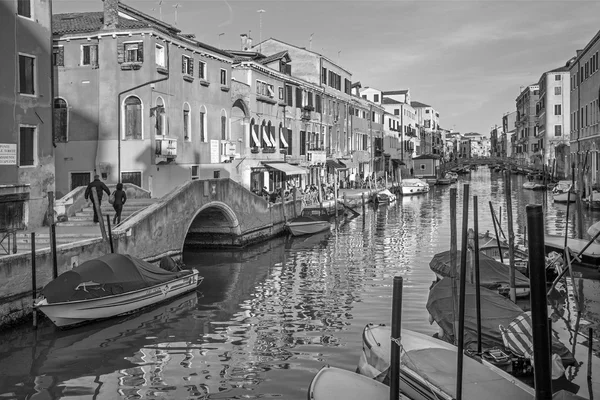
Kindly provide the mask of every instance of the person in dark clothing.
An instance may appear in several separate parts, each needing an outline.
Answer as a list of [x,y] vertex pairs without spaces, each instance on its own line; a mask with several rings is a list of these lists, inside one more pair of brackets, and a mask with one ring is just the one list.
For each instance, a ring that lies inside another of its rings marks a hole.
[[87,187],[85,193],[85,200],[89,199],[92,203],[94,214],[93,220],[95,224],[99,222],[98,215],[94,201],[93,202],[92,190],[96,190],[98,196],[98,200],[99,206],[101,206],[103,194],[104,191],[110,196],[110,191],[106,185],[100,180],[99,175],[95,175],[93,180]]
[[113,219],[113,224],[121,223],[121,215],[123,206],[127,200],[126,192],[123,189],[123,183],[118,183],[114,192],[113,191],[114,196],[114,200],[113,207],[116,213]]

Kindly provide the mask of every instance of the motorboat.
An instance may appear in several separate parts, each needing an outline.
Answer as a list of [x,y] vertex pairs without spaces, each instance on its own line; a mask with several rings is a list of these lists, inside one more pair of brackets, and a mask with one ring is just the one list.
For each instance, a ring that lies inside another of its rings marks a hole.
[[[415,400],[450,400],[455,398],[457,370],[457,348],[443,341],[406,329],[401,329],[400,390],[409,398]],[[463,399],[509,399],[514,400],[534,398],[534,390],[507,373],[489,363],[481,363],[463,355]],[[391,329],[384,325],[368,324],[363,331],[363,348],[358,367],[359,373],[383,382],[388,373],[390,363]]]
[[298,217],[291,220],[287,223],[286,227],[293,236],[307,235],[325,231],[330,229],[331,225],[331,217],[326,209],[322,207],[307,207],[302,210],[302,214]]
[[376,194],[376,199],[377,203],[384,204],[388,204],[393,202],[396,201],[396,195],[395,195],[390,191],[388,189],[384,189]]
[[420,179],[414,178],[409,179],[403,179],[400,184],[400,194],[404,196],[407,195],[412,195],[426,193],[431,189],[428,183]]
[[372,399],[373,400],[389,400],[390,396],[390,388],[384,384],[354,372],[328,366],[324,366],[313,378],[308,389],[308,400],[329,400],[333,399],[356,400]]
[[552,190],[553,200],[554,202],[559,203],[576,202],[576,194],[572,185],[572,182],[567,180],[560,180]]
[[[510,286],[509,267],[481,253],[479,258],[480,280],[480,286],[495,291],[503,295],[508,295],[510,290]],[[447,251],[436,254],[429,263],[431,269],[440,280],[446,277],[450,277],[457,276],[457,271],[452,271],[450,251]],[[518,271],[515,271],[515,291],[517,297],[527,297],[530,292],[530,283],[528,278]],[[473,252],[469,251],[467,258],[467,271],[474,271],[474,261]],[[461,255],[461,251],[457,251],[457,268],[460,263]]]
[[445,180],[446,179],[449,179],[452,183],[456,182],[458,179],[458,174],[454,172],[450,171],[444,175]]
[[539,183],[534,182],[532,181],[528,181],[523,184],[523,189],[534,190],[544,190],[546,189],[546,185]]
[[156,304],[196,289],[203,280],[196,269],[171,271],[158,267],[148,262],[126,254],[108,254],[85,262],[69,271],[63,273],[46,285],[42,291],[43,298],[35,304],[36,308],[47,316],[58,328],[117,316],[135,311],[148,306]]

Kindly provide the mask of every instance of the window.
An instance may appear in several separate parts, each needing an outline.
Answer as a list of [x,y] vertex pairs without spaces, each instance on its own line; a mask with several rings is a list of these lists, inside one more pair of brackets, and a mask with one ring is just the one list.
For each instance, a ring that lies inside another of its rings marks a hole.
[[318,113],[322,113],[322,105],[321,96],[318,94],[316,94],[315,97],[315,111]]
[[80,65],[85,66],[98,66],[98,45],[81,45],[81,60]]
[[284,88],[282,87],[278,87],[279,100],[284,100]]
[[136,42],[134,43],[124,43],[124,62],[143,62],[143,42]]
[[[554,90],[555,95],[561,95],[562,92],[561,91],[562,88],[559,86],[560,87],[555,87]],[[558,75],[556,76],[561,76],[559,75]]]
[[303,96],[303,92],[301,88],[297,87],[296,88],[296,107],[298,108],[302,108],[303,104],[302,103]]
[[182,58],[182,74],[186,75],[193,76],[193,60],[191,57],[183,55]]
[[287,85],[285,86],[286,96],[286,104],[291,107],[292,105],[293,107],[293,90],[292,86]]
[[394,115],[400,115],[400,109],[394,109]]
[[554,128],[554,135],[557,136],[561,136],[562,134],[562,126],[560,125],[555,125]]
[[361,97],[366,100],[367,99],[367,95],[362,95]]
[[202,61],[199,61],[199,78],[203,79],[207,79],[206,68],[206,63]]
[[32,126],[20,126],[19,149],[19,166],[35,166],[35,153],[36,145],[35,147],[36,135],[36,127]]
[[156,43],[155,50],[155,62],[158,67],[166,68],[165,47],[161,45],[157,44]]
[[32,18],[32,13],[31,0],[18,0],[17,7],[17,14],[24,17],[28,18]]
[[427,109],[425,111],[426,114],[430,113],[430,111],[431,110]]
[[190,107],[188,103],[184,103],[183,110],[183,126],[184,140],[189,141],[191,141],[191,134],[190,136],[191,128],[190,111]]
[[155,116],[155,135],[161,136],[166,134],[165,130],[167,125],[166,122],[166,117],[164,100],[160,96],[156,100],[156,107],[151,112],[151,116]]
[[130,96],[125,99],[124,104],[123,120],[124,126],[124,139],[129,140],[142,140],[142,104],[140,99],[135,96]]
[[560,81],[561,79],[561,75],[555,75],[555,81]]
[[199,166],[197,165],[192,165],[191,168],[191,180],[198,180],[199,178]]
[[374,100],[372,100],[376,103],[380,102],[379,101],[379,94],[374,94]]
[[227,71],[224,69],[220,69],[220,84],[224,86],[227,86]]
[[35,57],[19,54],[19,94],[35,95]]
[[323,84],[327,84],[327,72],[328,72],[326,68],[324,67],[322,67],[321,76],[321,83]]
[[554,115],[561,115],[562,107],[560,104],[558,104],[554,106]]
[[55,66],[64,66],[64,47],[62,46],[55,46],[53,47],[52,60],[52,65]]
[[136,185],[141,188],[141,172],[121,172],[121,181],[123,184],[128,183]]
[[87,187],[87,186],[91,181],[91,172],[71,172],[70,175],[70,189],[73,190],[77,188],[82,186]]
[[425,170],[426,169],[426,165],[424,164],[420,164],[420,170]]
[[228,139],[227,132],[227,117],[226,112],[227,111],[223,110],[221,112],[221,138],[222,140],[226,140]]
[[203,142],[207,142],[206,129],[206,108],[202,105],[200,112],[199,131],[200,141]]
[[67,104],[65,100],[61,98],[56,98],[53,103],[54,121],[54,141],[58,143],[62,143],[67,142],[68,113],[68,109]]

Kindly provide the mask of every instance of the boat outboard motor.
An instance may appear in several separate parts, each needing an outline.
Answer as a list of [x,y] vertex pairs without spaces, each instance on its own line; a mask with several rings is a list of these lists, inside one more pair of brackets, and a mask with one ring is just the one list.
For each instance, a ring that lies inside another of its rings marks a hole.
[[172,272],[177,272],[179,269],[176,262],[169,256],[164,256],[160,261],[160,268],[167,271]]

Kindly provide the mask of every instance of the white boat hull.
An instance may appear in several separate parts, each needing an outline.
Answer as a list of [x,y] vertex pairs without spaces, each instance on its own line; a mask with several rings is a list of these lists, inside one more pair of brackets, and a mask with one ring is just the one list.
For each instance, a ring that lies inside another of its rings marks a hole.
[[572,193],[571,193],[569,198],[569,193],[562,193],[558,194],[553,194],[553,201],[557,203],[561,203],[574,202],[576,201],[576,194]]
[[198,271],[194,269],[192,274],[150,287],[131,292],[98,298],[49,304],[44,299],[34,306],[41,311],[58,327],[64,327],[81,323],[118,316],[170,299],[187,292],[195,290],[204,278],[200,276]]
[[386,385],[353,372],[333,367],[325,366],[314,377],[309,387],[308,400],[331,400],[335,399],[354,400],[389,400],[390,396],[390,388]]
[[313,234],[327,230],[331,228],[331,223],[327,221],[308,221],[304,222],[290,222],[287,226],[289,230],[293,236],[299,236],[304,235]]
[[419,194],[426,193],[430,190],[428,186],[401,186],[400,190],[402,195],[414,195]]

